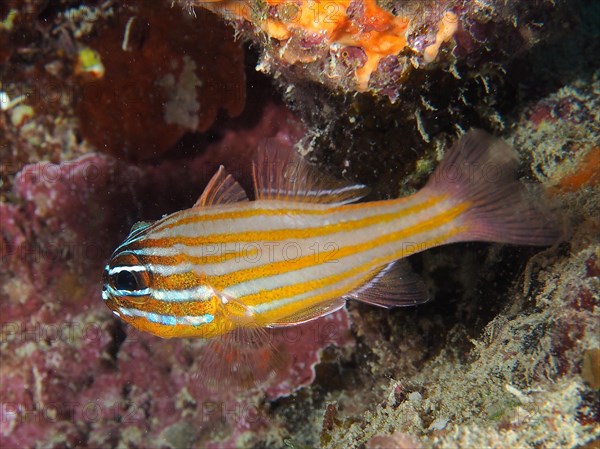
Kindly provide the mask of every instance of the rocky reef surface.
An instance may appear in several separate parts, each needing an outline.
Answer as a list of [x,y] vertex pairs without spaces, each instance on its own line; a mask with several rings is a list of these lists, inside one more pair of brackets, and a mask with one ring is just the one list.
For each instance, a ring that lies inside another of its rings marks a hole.
[[[407,2],[214,1],[200,5],[150,1],[104,2],[10,0],[0,5],[0,441],[1,449],[46,448],[332,448],[597,447],[600,437],[600,115],[600,69],[597,63],[599,6],[591,0],[525,2],[514,0]],[[542,186],[560,206],[569,231],[563,243],[542,249],[471,243],[438,248],[413,257],[410,262],[425,278],[434,300],[418,308],[387,311],[352,303],[342,312],[272,336],[287,358],[264,386],[225,394],[212,390],[198,376],[204,342],[197,340],[162,340],[125,326],[102,303],[100,296],[102,266],[133,224],[191,206],[220,163],[250,190],[250,159],[263,138],[293,146],[327,172],[374,187],[370,199],[395,197],[419,189],[455,135],[472,126],[485,127],[513,144],[521,156],[521,177]]]

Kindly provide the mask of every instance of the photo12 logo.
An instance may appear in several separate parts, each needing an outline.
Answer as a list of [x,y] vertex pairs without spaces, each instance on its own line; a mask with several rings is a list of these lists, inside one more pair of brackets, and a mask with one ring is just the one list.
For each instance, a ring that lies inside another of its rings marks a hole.
[[202,423],[219,421],[224,422],[244,422],[250,424],[257,422],[264,418],[263,413],[258,404],[254,404],[249,401],[237,402],[205,401],[200,404],[200,419]]
[[119,401],[113,402],[97,399],[85,402],[75,401],[62,401],[25,404],[21,402],[9,401],[0,403],[0,423],[8,427],[25,424],[38,424],[63,422],[67,421],[81,423],[95,423],[105,421],[112,421],[131,424],[144,422],[145,418],[144,408],[132,401]]
[[19,175],[20,181],[35,184],[44,184],[48,185],[55,184],[63,184],[72,183],[77,180],[83,180],[85,183],[92,184],[100,178],[102,172],[102,168],[90,160],[83,161],[79,160],[64,161],[59,164],[55,164],[47,162],[43,162],[26,166]]
[[82,340],[89,344],[100,344],[106,331],[100,324],[88,322],[68,321],[70,322],[25,324],[20,322],[13,322],[3,323],[0,327],[0,343],[9,342],[17,343],[36,342],[61,342],[70,345],[78,345]]
[[11,262],[22,262],[30,265],[36,263],[45,263],[67,261],[75,262],[79,264],[93,263],[104,258],[106,250],[101,243],[90,242],[69,242],[61,241],[57,242],[47,241],[42,244],[35,242],[24,242],[19,245],[14,245],[10,242],[0,238],[0,262],[5,265]]

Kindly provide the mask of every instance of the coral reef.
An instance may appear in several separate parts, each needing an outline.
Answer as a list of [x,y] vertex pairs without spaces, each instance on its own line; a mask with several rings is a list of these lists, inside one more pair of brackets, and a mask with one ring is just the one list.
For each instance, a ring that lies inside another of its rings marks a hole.
[[[335,79],[358,91],[367,91],[372,73],[378,68],[381,60],[389,56],[395,56],[408,47],[409,18],[396,16],[378,6],[374,0],[364,2],[352,2],[348,0],[339,0],[323,3],[310,0],[297,2],[267,1],[265,5],[248,1],[226,0],[207,3],[198,2],[198,6],[206,8],[234,21],[254,22],[255,32],[264,32],[274,46],[266,46],[267,53],[260,64],[261,70],[269,71],[270,62],[288,66],[298,66],[315,76],[317,66],[323,72],[318,75],[318,80]],[[453,31],[443,31],[441,38],[424,51],[424,58],[428,63],[435,59],[442,41],[448,41],[456,27],[456,16],[449,12],[441,20],[440,29]]]
[[[0,392],[0,448],[61,448],[332,448],[595,447],[600,439],[599,340],[600,274],[600,186],[598,176],[600,134],[597,2],[580,0],[569,3],[545,1],[405,2],[382,1],[286,2],[216,1],[203,4],[235,25],[235,31],[254,42],[244,53],[221,22],[197,9],[195,18],[166,2],[8,1],[0,4]],[[393,197],[420,187],[455,134],[471,126],[485,126],[513,144],[521,156],[523,177],[547,188],[570,226],[564,242],[544,250],[472,243],[439,248],[410,259],[430,287],[432,301],[420,307],[389,311],[354,303],[326,319],[272,335],[284,356],[281,368],[260,387],[218,392],[200,376],[204,342],[197,340],[162,340],[135,331],[111,315],[100,299],[101,270],[111,252],[137,220],[151,220],[193,204],[220,163],[250,191],[250,161],[257,146],[266,137],[285,145],[294,144],[323,170],[373,186],[372,198]],[[253,68],[257,65],[274,78],[276,88]],[[334,13],[340,21],[328,22],[325,15],[305,16],[314,12]]]
[[[273,0],[262,2],[251,0],[218,0],[208,2],[181,0],[188,8],[195,6],[213,11],[233,23],[237,30],[261,46],[261,59],[257,68],[293,82],[304,80],[314,81],[348,92],[371,92],[387,96],[394,101],[399,100],[405,83],[411,78],[423,79],[420,73],[427,71],[434,62],[447,68],[461,60],[467,60],[474,65],[491,58],[499,64],[542,39],[557,16],[555,4],[544,0],[536,1],[523,8],[515,1],[502,1],[470,2],[461,0],[386,2],[379,4],[373,0],[336,0],[323,2],[310,0],[293,1]],[[546,28],[540,33],[538,23],[542,17]],[[502,59],[497,58],[499,52],[504,55]]]

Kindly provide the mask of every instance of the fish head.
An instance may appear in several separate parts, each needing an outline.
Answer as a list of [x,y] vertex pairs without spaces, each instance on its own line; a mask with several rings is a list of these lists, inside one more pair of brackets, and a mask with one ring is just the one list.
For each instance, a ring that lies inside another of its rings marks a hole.
[[[119,318],[138,329],[164,338],[179,337],[191,337],[210,338],[230,331],[231,327],[221,310],[221,300],[204,275],[193,271],[178,273],[165,273],[165,258],[156,254],[147,244],[148,239],[152,239],[151,224],[135,224],[128,238],[116,249],[104,269],[102,299],[110,310]],[[184,254],[177,254],[174,248],[170,260],[185,263]]]

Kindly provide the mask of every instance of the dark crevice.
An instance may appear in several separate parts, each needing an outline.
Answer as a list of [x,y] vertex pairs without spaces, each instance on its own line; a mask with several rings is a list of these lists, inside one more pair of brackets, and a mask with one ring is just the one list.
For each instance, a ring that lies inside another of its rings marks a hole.
[[111,361],[113,361],[116,365],[119,350],[121,346],[125,340],[127,336],[123,326],[122,322],[118,320],[112,320],[108,328],[109,333],[112,337],[110,343],[107,345],[106,352],[109,356]]

